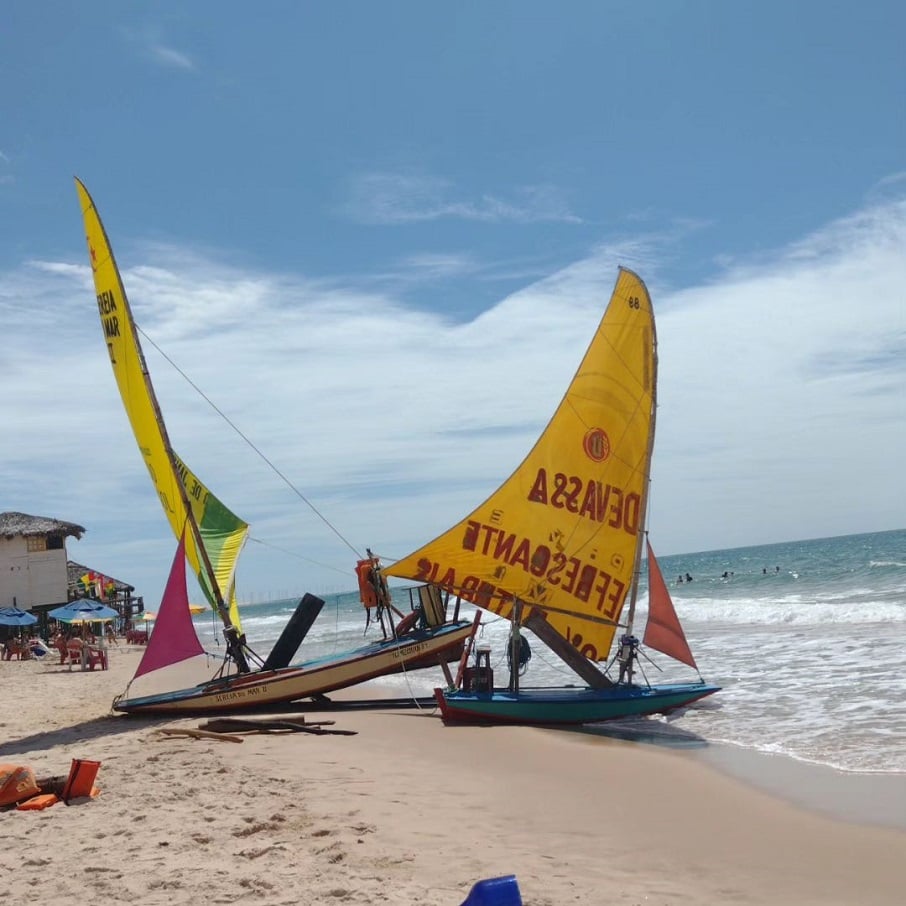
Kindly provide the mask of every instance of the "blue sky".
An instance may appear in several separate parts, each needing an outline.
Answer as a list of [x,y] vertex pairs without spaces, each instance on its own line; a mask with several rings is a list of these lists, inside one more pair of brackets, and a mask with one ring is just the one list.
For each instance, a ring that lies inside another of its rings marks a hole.
[[69,556],[134,584],[152,602],[162,591],[173,548],[116,394],[97,320],[73,176],[82,178],[100,208],[140,327],[237,425],[337,531],[333,532],[223,422],[149,344],[145,351],[175,445],[192,467],[253,529],[239,574],[240,595],[255,597],[350,588],[354,547],[400,556],[462,517],[516,466],[554,410],[605,306],[620,263],[646,278],[658,313],[661,366],[651,519],[652,544],[662,554],[903,527],[906,490],[901,461],[906,442],[906,11],[895,2],[262,3],[153,3],[10,3],[0,38],[0,324],[0,407],[6,427],[0,446],[0,509],[64,518],[88,528]]

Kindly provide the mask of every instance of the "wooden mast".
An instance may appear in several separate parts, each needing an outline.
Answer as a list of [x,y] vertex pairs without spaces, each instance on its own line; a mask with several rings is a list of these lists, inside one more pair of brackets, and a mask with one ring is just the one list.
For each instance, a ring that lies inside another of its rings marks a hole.
[[[627,617],[626,634],[631,636],[637,601],[641,564],[642,540],[644,536],[650,481],[650,467],[653,454],[657,400],[657,372],[658,366],[656,329],[652,308],[651,317],[652,371],[650,376],[651,400],[650,427],[644,462],[644,476],[640,506],[640,521],[634,558],[632,583]],[[592,688],[606,688],[614,684],[592,661],[583,656],[575,647],[549,624],[540,610],[535,607],[524,624],[588,684]],[[644,287],[650,303],[650,295],[643,281],[636,275]]]
[[[237,627],[233,625],[222,593],[189,500],[187,491],[176,463],[176,458],[150,377],[140,340],[119,270],[114,267],[123,303],[130,311],[129,321],[135,347],[139,357],[142,374],[171,467],[203,567],[214,595],[217,611],[224,625],[224,635],[228,653],[233,659],[240,673],[248,673],[250,669],[243,641]],[[110,250],[109,240],[102,221],[98,215],[98,223]]]
[[[641,570],[642,541],[646,531],[646,522],[650,482],[650,472],[655,436],[657,400],[657,373],[658,369],[657,336],[653,310],[652,306],[650,323],[652,334],[651,338],[652,350],[651,399],[650,428],[644,466],[644,477],[639,512],[639,524],[633,572],[633,580],[627,618],[626,635],[632,634]],[[645,289],[651,306],[650,295],[643,281],[638,277]]]

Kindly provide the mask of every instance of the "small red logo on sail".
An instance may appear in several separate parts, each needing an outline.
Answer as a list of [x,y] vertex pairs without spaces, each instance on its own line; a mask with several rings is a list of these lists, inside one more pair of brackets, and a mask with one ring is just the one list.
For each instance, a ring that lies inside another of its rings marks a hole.
[[603,462],[608,458],[611,452],[611,446],[609,438],[605,431],[600,428],[592,428],[585,435],[583,439],[583,448],[587,456],[592,460],[596,462]]

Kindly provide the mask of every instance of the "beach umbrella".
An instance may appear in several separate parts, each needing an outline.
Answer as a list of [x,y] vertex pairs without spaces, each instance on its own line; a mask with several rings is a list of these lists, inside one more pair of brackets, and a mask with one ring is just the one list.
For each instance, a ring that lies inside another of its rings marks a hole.
[[118,615],[112,616],[96,616],[82,615],[63,621],[73,625],[80,625],[96,623],[103,623],[112,622]]
[[142,619],[147,622],[148,621],[154,621],[157,615],[152,612],[144,612],[142,615]]
[[7,607],[5,608],[0,608],[0,625],[11,626],[26,626],[35,624],[38,620],[36,616],[28,612],[23,611],[16,607]]
[[98,601],[90,598],[76,600],[48,612],[48,616],[63,622],[74,623],[108,622],[119,617],[119,612]]

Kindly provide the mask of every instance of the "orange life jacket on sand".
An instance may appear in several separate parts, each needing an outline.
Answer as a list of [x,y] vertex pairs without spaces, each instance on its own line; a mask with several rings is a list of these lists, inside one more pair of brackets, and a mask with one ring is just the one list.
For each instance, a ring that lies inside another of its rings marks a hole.
[[25,766],[9,764],[0,764],[0,807],[12,805],[37,795],[40,791],[33,770]]
[[16,810],[42,810],[55,804],[61,800],[53,793],[47,793],[34,796],[17,805]]

